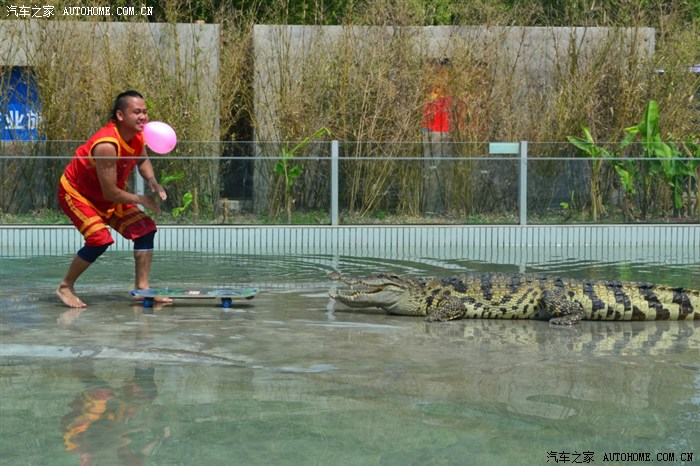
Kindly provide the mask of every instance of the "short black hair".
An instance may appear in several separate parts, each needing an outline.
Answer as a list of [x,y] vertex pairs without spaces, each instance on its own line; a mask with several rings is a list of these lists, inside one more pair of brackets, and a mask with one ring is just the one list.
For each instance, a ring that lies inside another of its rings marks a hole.
[[115,99],[110,115],[110,119],[115,122],[118,120],[116,115],[117,111],[124,111],[127,106],[127,98],[134,97],[143,99],[143,97],[138,91],[134,90],[128,90],[119,94]]

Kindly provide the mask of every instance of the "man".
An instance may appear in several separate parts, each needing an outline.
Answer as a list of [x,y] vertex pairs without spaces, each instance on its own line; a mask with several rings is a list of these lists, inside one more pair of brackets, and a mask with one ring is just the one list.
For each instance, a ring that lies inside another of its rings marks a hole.
[[135,289],[148,288],[156,226],[153,220],[138,208],[138,203],[156,213],[160,212],[158,204],[151,196],[133,194],[125,190],[131,173],[135,165],[151,191],[157,193],[162,201],[168,198],[162,186],[155,180],[153,168],[145,150],[142,132],[148,120],[147,109],[143,96],[136,91],[130,90],[117,95],[112,109],[109,123],[90,137],[86,143],[78,148],[74,157],[67,167],[60,181],[58,196],[60,206],[85,238],[85,244],[74,257],[65,276],[55,292],[66,306],[73,308],[83,308],[87,306],[75,293],[74,286],[76,281],[114,241],[107,227],[109,226],[134,243],[135,277]]
[[431,80],[428,90],[428,97],[423,111],[422,128],[423,154],[425,158],[422,191],[422,208],[425,213],[433,215],[440,215],[445,213],[446,206],[445,193],[446,163],[443,159],[451,156],[451,137],[450,133],[453,121],[454,99],[448,94],[449,75],[451,64],[449,58],[444,58],[431,64]]

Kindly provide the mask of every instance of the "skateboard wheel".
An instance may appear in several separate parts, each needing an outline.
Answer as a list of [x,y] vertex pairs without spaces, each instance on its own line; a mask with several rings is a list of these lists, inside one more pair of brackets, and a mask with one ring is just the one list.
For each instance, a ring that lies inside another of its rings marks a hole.
[[221,301],[222,307],[227,308],[233,307],[232,306],[232,299],[230,298],[222,298]]
[[152,308],[153,306],[154,298],[150,297],[144,297],[142,301],[142,304],[144,308]]

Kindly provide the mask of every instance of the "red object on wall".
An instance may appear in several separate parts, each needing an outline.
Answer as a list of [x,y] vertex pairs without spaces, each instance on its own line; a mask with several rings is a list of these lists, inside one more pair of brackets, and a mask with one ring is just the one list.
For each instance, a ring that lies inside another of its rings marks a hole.
[[450,123],[453,104],[453,99],[450,97],[441,97],[427,102],[423,112],[423,121],[422,123],[423,129],[432,132],[450,132]]

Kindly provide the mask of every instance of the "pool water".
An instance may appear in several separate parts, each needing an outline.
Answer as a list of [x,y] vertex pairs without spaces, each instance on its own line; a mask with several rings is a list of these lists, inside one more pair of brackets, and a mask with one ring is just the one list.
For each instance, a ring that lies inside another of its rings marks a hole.
[[551,328],[544,322],[467,320],[428,324],[419,318],[394,316],[372,309],[352,311],[332,302],[327,294],[334,285],[325,276],[335,269],[349,275],[391,271],[414,276],[440,276],[462,271],[528,271],[580,278],[640,280],[697,288],[700,283],[700,258],[649,262],[557,259],[539,263],[491,265],[465,259],[404,258],[296,257],[159,253],[154,262],[152,286],[190,287],[255,286],[262,290],[257,297],[226,310],[211,302],[198,300],[147,310],[130,300],[133,263],[129,254],[106,253],[81,280],[77,291],[90,306],[82,312],[60,307],[53,292],[71,258],[66,255],[2,260],[0,298],[0,463],[9,465],[142,464],[193,465],[418,465],[583,463],[586,457],[599,464],[614,453],[649,453],[652,462],[667,458],[678,464],[700,461],[700,322],[584,322],[573,328]]

